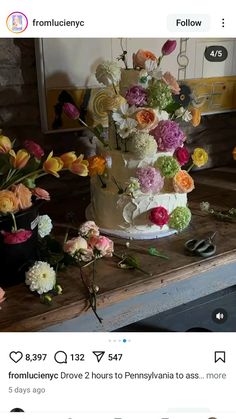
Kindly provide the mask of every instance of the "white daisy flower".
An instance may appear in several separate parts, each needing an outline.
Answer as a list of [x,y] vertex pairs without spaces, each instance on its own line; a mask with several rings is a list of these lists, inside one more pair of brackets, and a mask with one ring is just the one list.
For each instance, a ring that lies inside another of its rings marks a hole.
[[120,136],[120,137],[124,139],[128,137],[136,131],[137,122],[133,119],[129,118],[121,125],[123,126],[118,127],[117,131]]
[[157,61],[156,61],[149,59],[145,61],[145,69],[148,73],[152,73],[153,71],[157,69],[158,65],[157,67]]
[[181,107],[175,111],[175,114],[176,118],[181,118],[182,120],[186,122],[190,122],[192,120],[192,116],[191,112],[187,110],[183,107]]
[[126,102],[125,104],[124,102],[116,112],[113,112],[112,117],[116,124],[120,126],[121,130],[126,124],[126,121],[130,119],[134,119],[130,117],[135,113],[137,107],[133,106],[129,107],[128,103]]

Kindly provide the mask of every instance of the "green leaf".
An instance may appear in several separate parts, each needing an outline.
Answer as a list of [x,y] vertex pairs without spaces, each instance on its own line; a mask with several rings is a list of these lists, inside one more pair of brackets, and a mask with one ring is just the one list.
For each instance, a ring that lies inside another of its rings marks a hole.
[[159,257],[165,259],[169,259],[169,257],[160,251],[156,248],[155,247],[151,247],[149,248],[148,249],[148,254],[152,256]]
[[7,154],[0,154],[0,175],[6,175],[9,170],[10,170],[11,166],[10,162],[9,161],[9,155]]
[[[123,255],[121,258],[120,262],[118,263],[118,267],[122,268],[123,269],[136,269],[141,272],[147,275],[152,275],[152,273],[146,271],[140,267],[140,263],[138,258],[135,256],[127,255]],[[121,256],[115,255],[119,257]]]
[[35,180],[35,178],[26,178],[23,183],[24,183],[24,185],[30,189],[32,189],[36,187]]
[[102,125],[103,124],[99,124],[95,126],[94,131],[99,135],[101,135],[103,133],[104,129]]
[[173,102],[170,103],[164,110],[170,114],[173,114],[176,110],[180,108],[180,107],[179,103],[173,101]]

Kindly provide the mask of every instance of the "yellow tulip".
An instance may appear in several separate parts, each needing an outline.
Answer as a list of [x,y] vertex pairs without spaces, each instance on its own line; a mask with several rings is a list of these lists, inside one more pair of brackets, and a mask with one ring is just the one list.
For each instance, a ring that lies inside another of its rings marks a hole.
[[43,165],[43,169],[45,172],[50,174],[56,177],[60,177],[59,176],[58,172],[62,169],[64,165],[62,160],[58,157],[53,157],[53,152],[51,152],[48,156],[46,161],[45,161]]
[[65,169],[69,169],[71,165],[77,158],[76,154],[74,153],[76,152],[69,152],[62,154],[60,157],[60,158],[63,162],[64,166]]
[[28,150],[22,149],[18,150],[16,154],[13,149],[9,151],[10,159],[10,161],[12,165],[15,169],[23,169],[27,164],[31,156],[30,155],[27,151]]
[[207,163],[208,159],[208,153],[202,148],[196,148],[191,156],[193,161],[193,164],[198,167],[202,167],[203,166]]
[[70,170],[73,174],[76,174],[80,176],[86,177],[88,174],[88,166],[89,164],[87,160],[83,160],[84,156],[84,155],[81,154],[71,165]]
[[0,153],[6,154],[7,153],[11,150],[12,146],[12,144],[9,138],[5,136],[1,135],[0,136]]

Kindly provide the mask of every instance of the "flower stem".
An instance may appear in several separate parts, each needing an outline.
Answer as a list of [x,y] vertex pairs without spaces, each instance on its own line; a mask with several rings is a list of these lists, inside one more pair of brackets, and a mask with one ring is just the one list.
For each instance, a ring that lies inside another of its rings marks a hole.
[[14,213],[10,212],[12,213],[10,213],[13,221],[13,231],[16,232],[17,230],[17,226],[15,217]]
[[83,125],[87,129],[102,143],[104,147],[107,147],[107,145],[103,138],[101,137],[91,128],[80,118],[76,119],[79,121],[81,125]]
[[102,188],[106,188],[106,185],[104,181],[103,181],[101,176],[99,174],[98,177],[99,178],[102,185]]
[[68,227],[65,234],[64,239],[64,243],[63,241],[64,245],[67,241],[69,233],[69,227]]
[[114,83],[112,83],[113,88],[116,95],[118,95],[118,93]]
[[194,163],[193,162],[187,170],[187,172],[190,172],[193,167],[194,167]]
[[[39,169],[35,171],[24,175],[22,176],[18,179],[17,178],[13,179],[11,177],[11,182],[5,182],[5,184],[3,186],[6,188],[8,188],[16,182],[19,183],[28,178],[28,177],[32,177],[36,176],[38,178],[48,174],[49,173],[43,172],[43,169]],[[39,174],[39,176],[36,175]],[[40,173],[41,171],[41,175]]]
[[113,122],[115,131],[116,146],[117,151],[118,150],[120,150],[119,139],[119,134],[117,132],[116,126],[115,122]]
[[96,297],[95,293],[90,291],[87,285],[82,272],[82,268],[80,265],[80,274],[82,282],[84,286],[89,294],[89,300],[90,306],[95,315],[99,322],[100,323],[102,323],[102,318],[97,314],[96,307]]
[[114,176],[112,176],[112,180],[115,184],[118,189],[118,194],[123,194],[124,192],[123,187],[122,189],[116,180]]

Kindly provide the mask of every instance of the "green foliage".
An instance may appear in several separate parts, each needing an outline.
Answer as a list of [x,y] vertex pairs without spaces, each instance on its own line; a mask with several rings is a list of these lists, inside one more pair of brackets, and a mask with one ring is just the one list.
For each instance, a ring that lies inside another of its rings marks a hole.
[[165,259],[169,259],[169,257],[162,252],[157,249],[158,248],[153,247],[149,247],[148,250],[148,254],[152,256],[159,257]]

